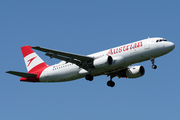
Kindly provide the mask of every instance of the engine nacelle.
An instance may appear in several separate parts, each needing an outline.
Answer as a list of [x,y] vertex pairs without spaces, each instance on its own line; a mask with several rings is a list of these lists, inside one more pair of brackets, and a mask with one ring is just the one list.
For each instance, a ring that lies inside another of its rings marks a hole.
[[131,78],[137,78],[143,76],[145,72],[145,70],[143,66],[131,66],[127,68],[126,73],[126,77]]
[[98,68],[108,67],[109,66],[113,64],[113,60],[111,56],[106,56],[102,57],[99,58],[95,59],[94,59],[93,63],[93,67]]

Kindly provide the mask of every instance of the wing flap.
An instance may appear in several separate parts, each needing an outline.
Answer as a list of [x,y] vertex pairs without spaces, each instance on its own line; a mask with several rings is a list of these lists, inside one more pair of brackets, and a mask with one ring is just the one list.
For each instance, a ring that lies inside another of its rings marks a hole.
[[21,72],[13,71],[8,71],[5,73],[7,73],[21,77],[27,78],[32,77],[33,77],[37,76],[37,74],[33,74]]
[[45,55],[50,57],[51,58],[52,57],[57,59],[64,60],[64,61],[73,63],[79,65],[81,64],[81,62],[77,60],[67,57],[58,55],[54,55],[50,53],[46,53]]

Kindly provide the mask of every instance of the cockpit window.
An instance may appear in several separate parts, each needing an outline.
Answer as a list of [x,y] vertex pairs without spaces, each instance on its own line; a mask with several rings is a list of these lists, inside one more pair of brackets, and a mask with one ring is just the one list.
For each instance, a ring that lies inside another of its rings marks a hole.
[[160,39],[155,42],[157,42],[168,41],[164,39]]

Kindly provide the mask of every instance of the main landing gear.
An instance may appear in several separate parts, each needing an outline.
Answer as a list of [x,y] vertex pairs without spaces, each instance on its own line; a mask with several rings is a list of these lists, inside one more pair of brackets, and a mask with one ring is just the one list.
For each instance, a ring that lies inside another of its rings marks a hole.
[[112,81],[113,76],[110,76],[110,80],[107,82],[107,86],[112,87],[116,86],[115,85],[115,83],[116,82]]
[[[113,76],[110,76],[110,80],[107,82],[107,86],[112,87],[116,86],[115,85],[115,83],[116,82],[112,81]],[[86,80],[91,81],[92,81],[94,77],[90,74],[87,74],[85,77]]]
[[93,75],[91,75],[91,71],[94,70],[92,68],[88,70],[88,73],[85,77],[86,80],[91,81],[94,79]]
[[87,74],[85,77],[86,80],[92,81],[94,78],[91,74]]
[[107,82],[107,86],[112,87],[114,87],[115,86],[115,82],[111,80],[110,80]]
[[151,58],[152,66],[153,69],[156,69],[157,67],[157,65],[154,65],[155,61],[155,58]]

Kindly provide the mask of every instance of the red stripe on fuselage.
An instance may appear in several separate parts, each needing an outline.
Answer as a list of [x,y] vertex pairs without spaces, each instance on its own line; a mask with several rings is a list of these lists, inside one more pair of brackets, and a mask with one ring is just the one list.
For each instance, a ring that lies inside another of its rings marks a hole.
[[31,69],[28,73],[38,74],[37,75],[37,76],[28,78],[24,78],[22,77],[21,76],[20,81],[29,82],[40,82],[39,79],[40,76],[43,71],[48,67],[50,66],[48,65],[44,62],[40,64]]
[[40,82],[39,79],[39,77],[37,75],[36,77],[26,78],[21,77],[20,80],[20,81],[27,82]]

